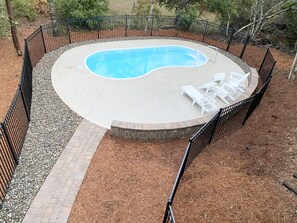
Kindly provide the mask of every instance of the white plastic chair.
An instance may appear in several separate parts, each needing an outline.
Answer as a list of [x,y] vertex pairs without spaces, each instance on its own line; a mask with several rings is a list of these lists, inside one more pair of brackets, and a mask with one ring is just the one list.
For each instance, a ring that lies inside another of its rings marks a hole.
[[222,84],[225,78],[225,73],[223,72],[224,73],[220,73],[214,74],[213,79],[213,80],[200,86],[199,85],[199,89],[205,89],[205,95],[209,93],[214,92],[216,91],[217,83],[218,81],[219,85],[223,85]]
[[219,85],[223,85],[222,84],[225,78],[225,74],[223,71],[222,73],[218,73],[214,74],[213,79],[214,80],[212,81],[219,82]]
[[195,103],[199,105],[200,106],[202,110],[201,111],[202,114],[209,112],[214,112],[218,110],[218,108],[215,104],[215,100],[213,98],[209,98],[205,96],[202,94],[191,85],[187,85],[182,87],[182,92],[180,93],[188,95],[193,101],[192,104],[194,107]]
[[228,80],[228,85],[229,85],[234,88],[240,91],[244,92],[246,87],[245,85],[245,81],[248,77],[250,74],[249,72],[243,75],[238,73],[232,72],[231,73],[231,74]]
[[216,89],[217,83],[215,81],[211,81],[211,82],[206,83],[198,87],[200,89],[205,89],[205,94],[208,94],[210,92],[214,92]]
[[221,87],[217,87],[216,92],[216,96],[217,96],[224,102],[229,105],[230,103],[230,101],[234,101],[235,100],[234,95],[236,93],[237,89],[236,89],[224,82],[223,83]]

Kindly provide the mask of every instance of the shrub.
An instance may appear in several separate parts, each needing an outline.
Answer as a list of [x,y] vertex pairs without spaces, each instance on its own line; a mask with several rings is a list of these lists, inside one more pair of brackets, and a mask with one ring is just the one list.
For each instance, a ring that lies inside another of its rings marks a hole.
[[105,13],[108,9],[108,0],[56,0],[54,3],[56,12],[59,18],[63,19],[70,18],[88,18],[98,16],[106,14]]
[[9,36],[9,22],[7,17],[5,5],[1,4],[4,2],[0,1],[0,35],[1,37],[5,37]]
[[45,15],[49,15],[49,4],[47,0],[35,0],[35,2],[34,7],[37,13]]
[[178,20],[177,19],[178,24],[177,24],[180,29],[184,31],[188,31],[189,28],[193,22],[193,21],[197,19],[199,14],[198,15],[199,9],[199,4],[192,4],[194,5],[189,5],[189,6],[180,10],[177,14]]
[[24,17],[28,19],[29,21],[33,21],[36,17],[37,15],[34,9],[34,5],[32,1],[30,0],[12,0],[12,3],[15,17],[17,18]]

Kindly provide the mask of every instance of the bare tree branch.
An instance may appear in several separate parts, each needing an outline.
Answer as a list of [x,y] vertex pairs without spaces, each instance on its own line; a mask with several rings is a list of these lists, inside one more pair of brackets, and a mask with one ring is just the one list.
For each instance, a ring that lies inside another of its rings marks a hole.
[[256,20],[255,21],[255,17],[254,16],[254,21],[253,21],[242,27],[233,35],[235,35],[239,33],[243,30],[258,23],[264,21],[262,20],[267,20],[276,16],[286,11],[290,10],[290,7],[283,9],[276,12],[270,15],[267,15],[263,17]]

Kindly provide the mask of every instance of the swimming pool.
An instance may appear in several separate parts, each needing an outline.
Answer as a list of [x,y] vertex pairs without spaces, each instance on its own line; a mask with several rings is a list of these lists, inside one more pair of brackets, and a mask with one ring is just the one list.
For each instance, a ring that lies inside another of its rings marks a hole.
[[[199,120],[205,124],[205,118],[198,109],[197,106],[193,106],[190,99],[181,95],[181,87],[190,84],[197,88],[200,86],[213,80],[213,75],[217,73],[234,71],[240,73],[245,72],[234,61],[213,49],[192,41],[177,39],[148,38],[150,39],[142,39],[107,41],[101,41],[94,43],[82,44],[79,46],[73,45],[71,49],[66,48],[54,64],[51,73],[51,79],[55,90],[61,99],[74,111],[86,119],[108,129],[111,129],[111,123],[116,120],[127,123],[158,124],[163,123],[176,123],[171,125],[173,128],[178,122],[182,126],[190,120]],[[202,66],[186,67],[173,67],[157,69],[147,75],[138,78],[124,79],[105,78],[91,73],[86,66],[85,60],[88,56],[93,54],[98,51],[105,51],[117,49],[131,49],[149,47],[154,47],[157,46],[182,46],[193,49],[197,49],[207,57],[209,61]],[[217,53],[217,57],[215,63],[210,61]],[[224,106],[223,102],[217,107]],[[142,128],[135,124],[135,128]]]
[[121,79],[127,79],[140,77],[145,75],[154,70],[167,67],[194,67],[204,65],[207,61],[207,57],[199,51],[188,47],[178,46],[157,46],[153,47],[147,47],[124,49],[108,50],[98,51],[87,56],[85,60],[85,64],[89,71],[96,75],[108,78]]

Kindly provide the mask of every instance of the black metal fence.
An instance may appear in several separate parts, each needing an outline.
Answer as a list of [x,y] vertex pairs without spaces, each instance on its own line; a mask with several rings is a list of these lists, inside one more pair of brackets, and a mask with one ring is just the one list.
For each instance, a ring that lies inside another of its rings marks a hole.
[[[265,83],[258,93],[252,97],[229,107],[221,110],[217,115],[191,138],[175,184],[168,202],[164,217],[164,221],[175,222],[171,205],[173,201],[177,187],[185,169],[198,154],[201,150],[211,142],[235,130],[245,123],[259,103],[270,81],[275,61],[269,50],[259,46],[247,36],[240,34],[234,36],[234,30],[228,30],[222,26],[202,20],[189,21],[182,18],[167,16],[146,16],[124,15],[122,16],[106,16],[83,19],[71,19],[41,26],[25,40],[24,59],[21,75],[20,83],[14,98],[2,123],[0,123],[0,201],[4,199],[5,193],[17,164],[30,119],[31,102],[32,94],[32,69],[45,54],[65,45],[72,43],[90,40],[129,37],[178,37],[201,42],[223,49],[245,60],[248,64],[257,68],[261,78]],[[254,57],[259,58],[255,61]]]
[[[258,70],[267,68],[262,66],[262,61],[268,51],[262,46],[248,36],[240,33],[234,35],[235,31],[232,29],[227,29],[223,26],[219,25],[203,20],[195,20],[190,22],[181,18],[170,16],[146,16],[125,15],[121,16],[104,16],[82,19],[69,19],[42,26],[33,33],[27,40],[31,44],[28,44],[33,67],[41,57],[46,53],[58,48],[72,43],[91,40],[130,37],[147,37],[151,36],[158,37],[178,37],[206,43],[219,48],[225,50],[246,61],[249,65],[258,69]],[[274,61],[273,57],[269,58],[265,57],[270,61]],[[255,61],[255,57],[260,58]]]
[[5,117],[2,123],[0,123],[0,200],[3,201],[5,194],[7,188],[11,179],[19,158],[21,150],[25,137],[28,127],[30,119],[31,100],[32,94],[32,67],[28,55],[28,51],[27,46],[25,43],[24,59],[23,68],[22,66],[21,78],[17,90],[9,108]]
[[272,74],[274,67],[275,63],[266,58],[271,56],[267,53],[263,61],[264,61],[262,65],[268,68],[270,64],[269,70],[267,70],[268,76],[263,70],[263,77],[267,79],[266,81],[260,89],[256,94],[244,100],[238,102],[225,108],[220,109],[220,111],[194,135],[190,139],[185,153],[178,173],[171,193],[168,199],[164,216],[163,223],[169,222],[174,223],[176,222],[174,216],[172,205],[179,186],[181,180],[186,169],[190,166],[192,162],[202,151],[207,145],[221,138],[226,136],[240,128],[244,125],[250,116],[259,104],[264,94],[267,89],[272,78]]

